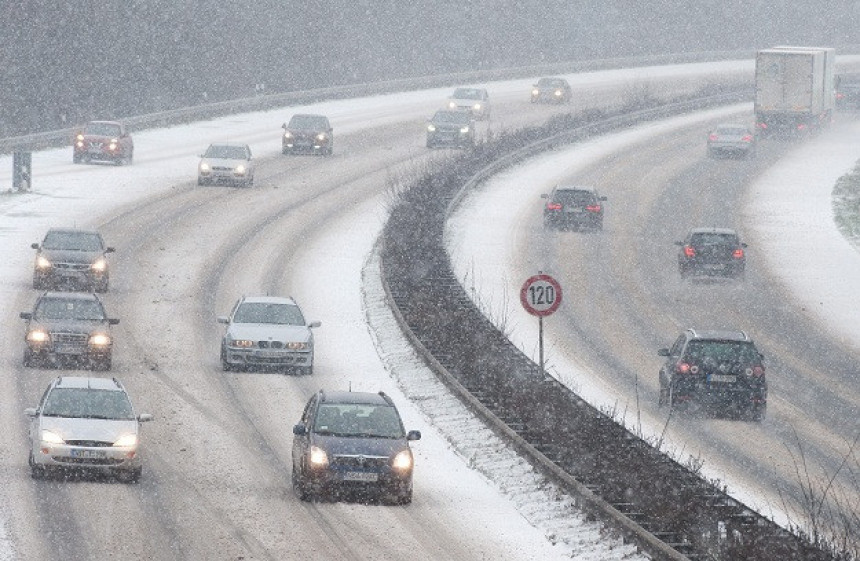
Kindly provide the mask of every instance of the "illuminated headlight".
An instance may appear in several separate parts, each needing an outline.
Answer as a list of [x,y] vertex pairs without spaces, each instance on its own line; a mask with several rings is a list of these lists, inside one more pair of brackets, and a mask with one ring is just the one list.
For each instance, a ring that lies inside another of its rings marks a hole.
[[532,95],[534,96],[538,96],[540,94],[540,90],[536,88],[532,90]]
[[91,264],[91,269],[98,272],[104,272],[107,268],[107,264],[106,259],[100,258]]
[[33,343],[41,343],[50,342],[50,336],[48,332],[44,330],[40,329],[35,329],[28,332],[26,338],[27,341]]
[[435,125],[431,124],[429,124],[427,128],[428,131],[430,132],[434,132],[436,129]]
[[413,459],[412,454],[410,450],[404,450],[396,455],[392,463],[392,468],[403,471],[407,471],[411,469],[413,465]]
[[202,172],[207,173],[210,171],[210,167],[208,163],[204,161],[202,162],[201,162],[199,166],[199,170]]
[[309,461],[314,466],[324,466],[328,464],[328,460],[326,452],[322,449],[316,446],[312,446],[310,450]]
[[286,131],[284,134],[284,138],[289,139],[293,137],[292,133],[290,131]]
[[113,443],[114,446],[119,447],[133,447],[137,446],[138,442],[138,438],[136,434],[128,434],[121,436],[118,440]]
[[79,140],[76,142],[76,146],[79,148],[83,148],[84,147],[84,143],[83,140]]
[[117,149],[118,145],[118,141],[115,139],[111,139],[111,141],[109,143],[109,150],[113,151]]
[[36,268],[41,269],[48,269],[52,267],[51,262],[46,258],[40,255],[36,260]]
[[254,346],[254,342],[250,340],[232,340],[227,342],[230,346],[242,348],[249,348]]
[[317,135],[316,139],[319,141],[324,141],[328,138],[327,137],[325,133],[321,133]]
[[470,130],[468,126],[465,126],[460,129],[460,133],[465,134],[467,134],[469,131]]
[[89,345],[95,347],[108,347],[111,343],[111,339],[109,335],[102,333],[97,333],[91,335],[89,339]]
[[450,103],[449,101],[448,107],[451,109],[456,109],[457,107],[457,106],[456,102],[452,101]]
[[57,434],[51,431],[46,430],[42,430],[41,435],[41,440],[43,443],[54,444],[64,444],[64,440]]
[[482,108],[482,104],[480,103],[475,103],[473,107],[474,110],[476,111],[480,111]]
[[556,90],[555,93],[556,96],[560,96],[562,95],[562,91],[560,90]]
[[77,142],[78,140],[79,145],[82,145],[82,143],[84,139],[84,135],[82,134],[78,134],[76,137]]
[[241,164],[240,164],[235,168],[235,172],[238,176],[239,175],[245,174],[246,170],[246,169],[245,165]]
[[310,346],[310,344],[306,342],[287,342],[286,345],[287,348],[293,350],[307,350]]

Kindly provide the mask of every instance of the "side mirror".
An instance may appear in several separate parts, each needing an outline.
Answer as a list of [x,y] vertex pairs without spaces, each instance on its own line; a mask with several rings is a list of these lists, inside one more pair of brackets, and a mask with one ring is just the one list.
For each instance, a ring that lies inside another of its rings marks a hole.
[[286,130],[287,128],[287,124],[285,123],[283,123],[281,128]]
[[674,245],[681,246],[685,245],[683,241],[676,241],[675,240]]
[[601,196],[597,199],[601,201],[606,201],[607,199],[607,197],[605,196]]
[[20,316],[21,319],[29,320],[32,319],[32,313],[30,312],[20,312],[19,316]]
[[310,322],[308,325],[309,328],[317,328],[321,326],[321,321],[312,321],[314,322]]
[[116,318],[109,318],[108,321],[109,325],[116,325],[120,323],[120,319]]
[[219,316],[218,315],[217,320],[218,323],[227,324],[229,323],[229,318],[226,316]]
[[36,250],[40,249],[40,244],[38,243],[33,243],[32,245],[31,243],[31,248]]
[[543,193],[539,196],[543,199],[545,199],[549,198],[549,195],[545,193]]
[[147,422],[152,421],[154,420],[154,416],[152,414],[144,413],[140,413],[137,418],[138,422]]
[[113,247],[107,247],[104,252],[105,253],[111,253],[115,252],[115,248]]
[[417,430],[410,430],[407,434],[406,438],[409,441],[421,440],[421,432]]
[[670,356],[670,353],[668,348],[658,349],[657,354],[658,356],[662,356],[666,357]]
[[746,248],[749,246],[745,243],[741,243],[741,247]]
[[25,408],[24,413],[27,417],[31,417],[32,418],[37,416],[37,409],[35,408]]
[[300,423],[293,426],[293,434],[299,436],[303,436],[308,433],[305,425]]

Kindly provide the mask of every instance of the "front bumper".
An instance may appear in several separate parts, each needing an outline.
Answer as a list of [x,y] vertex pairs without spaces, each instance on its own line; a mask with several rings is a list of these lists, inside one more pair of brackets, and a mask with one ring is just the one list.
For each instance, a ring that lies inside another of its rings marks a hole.
[[286,349],[251,349],[232,347],[226,347],[224,360],[232,366],[241,367],[259,367],[264,368],[293,367],[309,367],[313,365],[313,351],[297,351]]
[[88,264],[84,265],[72,264],[56,264],[48,269],[34,269],[34,283],[47,286],[72,286],[93,287],[103,285],[107,283],[109,279],[109,275],[108,271],[95,271]]
[[305,482],[313,492],[318,494],[345,493],[366,496],[377,496],[390,494],[397,495],[402,495],[410,493],[412,489],[412,470],[405,472],[397,472],[387,465],[383,467],[373,469],[330,465],[325,468],[310,469],[305,475]]
[[136,447],[92,446],[83,446],[64,444],[50,444],[41,442],[32,449],[32,464],[42,467],[61,469],[77,469],[107,473],[119,471],[129,471],[138,470],[141,466],[141,460]]

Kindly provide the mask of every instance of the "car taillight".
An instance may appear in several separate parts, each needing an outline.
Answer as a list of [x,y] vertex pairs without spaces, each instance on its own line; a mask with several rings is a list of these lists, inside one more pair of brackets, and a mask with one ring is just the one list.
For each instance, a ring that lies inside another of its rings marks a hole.
[[599,205],[589,205],[585,207],[587,211],[592,212],[600,212],[601,210],[601,205],[597,204]]
[[683,362],[679,362],[676,366],[676,372],[680,374],[687,374],[691,372],[691,367],[689,363]]
[[694,248],[693,247],[689,245],[685,245],[683,249],[684,255],[689,258],[695,257],[696,253]]
[[736,259],[740,259],[744,258],[744,251],[742,248],[738,248],[733,251],[732,256],[732,257]]
[[563,206],[559,203],[548,203],[546,208],[549,210],[561,210]]
[[799,130],[801,131],[806,129],[807,128],[805,123],[801,123],[797,125],[797,130]]
[[843,93],[841,93],[837,92],[836,97],[837,100],[842,99],[845,97]]
[[748,134],[746,135],[744,135],[741,140],[745,142],[752,142],[753,140],[753,136]]
[[713,133],[709,135],[708,139],[711,141],[716,141],[720,138],[719,137],[717,134],[713,134]]
[[765,373],[765,370],[763,366],[759,365],[755,366],[751,369],[751,375],[754,377],[763,377]]
[[756,126],[761,129],[767,129],[768,127],[767,123],[761,122],[760,123],[756,123]]

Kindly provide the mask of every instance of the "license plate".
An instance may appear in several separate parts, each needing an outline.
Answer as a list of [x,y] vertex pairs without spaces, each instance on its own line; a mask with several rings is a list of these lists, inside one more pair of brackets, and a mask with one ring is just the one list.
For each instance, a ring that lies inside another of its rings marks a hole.
[[282,352],[272,351],[258,351],[256,355],[260,358],[286,358]]
[[60,344],[54,346],[54,352],[60,354],[71,354],[75,355],[82,354],[85,352],[83,348],[75,345],[66,345]]
[[75,458],[94,459],[106,458],[106,452],[97,450],[76,449],[72,449],[70,452],[71,457]]
[[564,210],[566,211],[564,212],[575,214],[579,214],[583,212],[584,211],[580,208],[569,208]]
[[736,375],[714,374],[710,376],[710,382],[715,383],[736,383]]
[[346,481],[371,482],[376,482],[378,479],[378,474],[371,472],[346,472],[342,478]]

